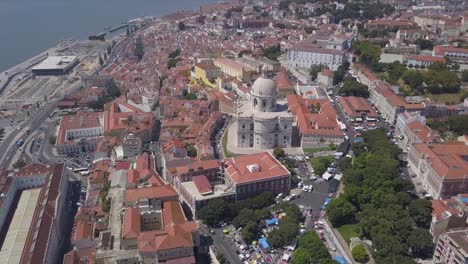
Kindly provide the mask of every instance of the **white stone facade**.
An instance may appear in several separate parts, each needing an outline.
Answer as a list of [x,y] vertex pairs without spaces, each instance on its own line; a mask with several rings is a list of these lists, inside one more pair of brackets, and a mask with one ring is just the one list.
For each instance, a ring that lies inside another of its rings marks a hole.
[[275,83],[270,79],[259,77],[253,84],[250,96],[250,102],[244,102],[240,106],[237,119],[237,146],[244,148],[271,149],[276,147],[287,148],[291,147],[291,141],[293,118],[292,114],[287,111],[287,105],[276,102],[278,93]]
[[332,49],[328,49],[316,48],[317,49],[303,50],[289,50],[287,56],[288,54],[288,65],[291,67],[302,67],[309,68],[313,65],[324,65],[333,70],[335,70],[341,65],[345,62],[345,57],[344,52],[337,50]]

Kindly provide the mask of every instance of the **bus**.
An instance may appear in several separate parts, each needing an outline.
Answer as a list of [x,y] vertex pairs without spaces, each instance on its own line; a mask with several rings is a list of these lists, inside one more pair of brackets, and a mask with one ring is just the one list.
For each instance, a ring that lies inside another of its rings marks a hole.
[[88,168],[84,167],[81,168],[76,168],[72,171],[76,172],[74,173],[79,172],[83,172],[88,170]]

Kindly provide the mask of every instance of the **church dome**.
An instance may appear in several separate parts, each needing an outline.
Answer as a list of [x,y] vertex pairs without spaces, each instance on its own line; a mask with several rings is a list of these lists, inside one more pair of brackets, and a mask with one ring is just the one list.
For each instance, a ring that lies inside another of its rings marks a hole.
[[272,80],[267,78],[261,77],[259,77],[253,84],[252,86],[251,93],[253,95],[264,97],[276,97],[278,93],[275,82]]

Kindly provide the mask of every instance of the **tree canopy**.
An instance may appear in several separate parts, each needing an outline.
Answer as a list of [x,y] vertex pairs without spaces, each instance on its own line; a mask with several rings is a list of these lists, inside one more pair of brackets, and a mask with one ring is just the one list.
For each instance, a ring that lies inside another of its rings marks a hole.
[[356,80],[355,78],[351,77],[346,77],[342,86],[341,88],[340,86],[339,94],[347,96],[369,97],[369,91],[368,86],[361,83]]
[[354,260],[360,263],[365,263],[369,260],[369,256],[365,248],[362,244],[358,244],[353,248],[351,253]]
[[278,61],[278,57],[281,55],[281,51],[279,47],[280,46],[272,46],[265,48],[263,51],[264,56],[272,60]]
[[380,54],[381,52],[380,48],[376,45],[368,41],[364,41],[360,42],[355,43],[355,52],[359,57],[359,61],[365,64],[369,65],[373,67],[377,64],[380,58]]
[[315,232],[311,231],[306,231],[299,239],[298,244],[298,248],[294,251],[292,260],[291,264],[298,264],[321,263],[319,264],[338,263],[331,259],[331,256],[327,248]]
[[[413,198],[407,193],[413,191],[413,185],[409,182],[400,178],[399,171],[399,162],[397,158],[401,151],[398,147],[390,142],[386,135],[386,131],[381,129],[362,132],[364,142],[353,145],[353,150],[356,156],[351,163],[343,165],[343,172],[344,194],[327,205],[327,214],[334,227],[351,222],[357,224],[360,228],[360,234],[372,240],[375,251],[371,252],[377,263],[395,263],[395,259],[404,263],[414,263],[410,258],[423,257],[427,248],[425,244],[420,245],[412,244],[410,237],[415,236],[414,232],[415,226],[421,228],[421,233],[425,233],[430,236],[426,229],[427,225],[427,202]],[[353,222],[352,216],[353,208],[355,208],[355,217]],[[422,237],[420,233],[415,234]]]

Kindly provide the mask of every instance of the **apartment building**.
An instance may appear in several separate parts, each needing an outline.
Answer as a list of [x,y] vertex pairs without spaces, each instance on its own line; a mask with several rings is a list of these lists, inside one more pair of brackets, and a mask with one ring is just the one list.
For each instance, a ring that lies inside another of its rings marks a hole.
[[62,116],[58,129],[55,148],[59,154],[67,154],[85,152],[90,152],[95,150],[98,143],[101,141],[104,134],[104,125],[102,114],[99,112],[80,111],[75,114]]
[[309,68],[313,65],[322,65],[326,66],[330,69],[335,70],[346,61],[346,57],[344,51],[338,49],[324,48],[317,44],[303,41],[297,44],[288,50],[287,54],[287,58],[289,67],[296,68],[300,67],[305,68]]
[[437,243],[435,248],[434,257],[434,264],[462,264],[468,262],[468,230],[466,229],[456,231],[451,231],[440,235]]
[[422,189],[426,191],[430,196],[436,199],[454,196],[461,193],[465,193],[468,188],[468,146],[460,144],[447,144],[418,143],[409,146],[408,153],[408,159],[410,172],[416,176],[417,180],[422,182]]
[[250,81],[253,77],[256,70],[249,67],[243,65],[231,59],[225,58],[219,58],[214,60],[213,65],[220,68],[220,72],[221,72],[228,76],[234,77],[241,81],[246,82]]
[[240,200],[250,198],[260,194],[266,191],[272,192],[274,194],[285,193],[289,193],[291,176],[290,172],[269,152],[262,152],[262,153],[239,156],[225,160],[225,173],[226,185],[230,186],[232,185],[236,194],[236,200]]
[[328,99],[308,99],[302,98],[296,95],[289,95],[287,98],[290,110],[294,115],[294,124],[297,129],[293,130],[299,134],[293,136],[293,138],[297,138],[301,142],[293,142],[296,144],[298,143],[302,148],[319,147],[327,146],[332,143],[339,146],[344,140],[344,135],[338,123],[336,112],[330,100]]
[[[57,263],[65,243],[63,234],[67,231],[65,226],[67,206],[68,174],[63,164],[47,165],[32,163],[18,170],[8,172],[8,176],[4,173],[1,180],[4,184],[2,192],[1,212],[0,216],[2,228],[6,234],[0,253],[0,263]],[[15,206],[15,211],[10,226],[5,226],[5,217]],[[21,191],[21,197],[17,205],[13,204],[14,197]]]

